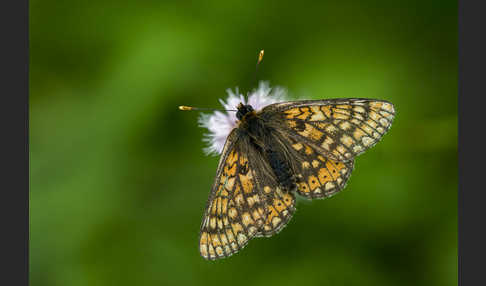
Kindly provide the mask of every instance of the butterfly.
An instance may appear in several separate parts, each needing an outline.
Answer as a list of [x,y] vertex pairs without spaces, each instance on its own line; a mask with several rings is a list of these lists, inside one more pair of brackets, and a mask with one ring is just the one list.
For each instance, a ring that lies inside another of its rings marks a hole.
[[377,143],[391,126],[395,115],[393,103],[383,100],[351,98],[345,99],[311,100],[290,101],[271,104],[257,111],[251,105],[240,103],[237,107],[237,125],[229,134],[224,145],[218,166],[214,183],[211,190],[200,229],[199,248],[201,256],[206,259],[213,260],[229,257],[244,248],[251,239],[257,237],[269,237],[277,233],[285,227],[295,212],[296,194],[311,200],[326,198],[334,195],[344,188],[354,167],[354,159]]

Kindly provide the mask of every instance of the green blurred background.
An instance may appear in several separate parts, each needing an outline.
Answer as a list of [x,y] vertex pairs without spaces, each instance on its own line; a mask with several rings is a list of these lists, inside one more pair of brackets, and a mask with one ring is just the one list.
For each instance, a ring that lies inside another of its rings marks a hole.
[[[134,285],[457,285],[457,1],[384,1],[220,1],[90,1],[30,0],[31,89],[30,102],[31,195],[30,280],[35,286]],[[379,144],[357,159],[355,169],[346,190],[331,199],[310,202],[299,200],[296,213],[287,227],[275,237],[255,239],[242,251],[229,259],[213,262],[204,261],[198,253],[198,234],[204,208],[219,159],[203,155],[202,129],[197,124],[198,113],[178,112],[179,104],[219,108],[218,98],[226,98],[225,89],[237,87],[245,92],[255,87],[254,74],[256,59],[259,49],[265,49],[265,56],[257,77],[286,87],[294,98],[368,97],[390,100],[395,104],[397,115],[391,130]]]

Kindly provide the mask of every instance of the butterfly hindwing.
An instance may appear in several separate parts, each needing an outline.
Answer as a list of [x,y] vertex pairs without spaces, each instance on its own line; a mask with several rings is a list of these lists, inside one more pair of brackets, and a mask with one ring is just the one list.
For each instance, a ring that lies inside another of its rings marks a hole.
[[297,190],[298,194],[309,199],[317,199],[329,197],[342,190],[345,186],[352,172],[354,164],[353,160],[341,162],[332,160],[325,157],[317,150],[309,145],[298,141],[294,138],[287,138],[287,141],[290,146],[289,151],[291,164],[294,171],[297,183]]
[[242,145],[237,135],[237,131],[235,128],[228,138],[219,164],[216,177],[204,215],[200,233],[200,252],[203,257],[210,260],[227,257],[237,252],[245,246],[251,238],[255,236],[264,223],[265,217],[265,199],[256,187],[255,172],[250,166],[248,159],[248,153],[242,150]]
[[331,100],[309,100],[279,103],[265,107],[260,113],[262,117],[276,128],[287,131],[288,135],[319,150],[322,155],[329,159],[339,161],[348,161],[375,145],[390,128],[394,118],[395,113],[393,105],[389,102],[381,100],[361,99],[335,99]]
[[286,191],[282,191],[281,187],[277,187],[273,189],[266,189],[266,192],[268,192],[266,210],[266,218],[264,224],[261,228],[257,234],[257,236],[262,236],[269,237],[281,231],[288,223],[292,217],[295,210],[295,203],[296,201],[293,192]]
[[294,190],[286,190],[277,179],[268,161],[264,159],[265,155],[258,151],[247,141],[242,145],[247,146],[246,151],[248,153],[250,160],[250,165],[255,171],[255,177],[257,186],[260,191],[263,191],[263,195],[265,199],[265,219],[264,224],[259,230],[256,236],[263,236],[268,237],[277,233],[287,225],[295,211],[295,201]]

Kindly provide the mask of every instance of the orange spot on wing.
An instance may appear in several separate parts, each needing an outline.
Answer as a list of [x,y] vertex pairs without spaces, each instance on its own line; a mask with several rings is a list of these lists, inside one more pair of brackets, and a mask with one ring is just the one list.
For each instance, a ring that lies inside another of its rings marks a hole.
[[232,229],[227,229],[226,231],[226,235],[228,239],[229,242],[234,242],[235,240]]
[[293,197],[289,194],[287,193],[283,195],[283,200],[287,206],[290,206],[291,205],[293,201]]
[[302,110],[300,111],[304,112],[300,115],[296,117],[303,120],[306,120],[308,116],[312,115],[311,114],[310,110],[308,109],[310,108],[304,107],[300,109]]
[[308,183],[302,182],[298,184],[299,188],[300,191],[306,193],[310,192],[310,189],[308,185],[306,184]]
[[287,123],[290,128],[295,128],[297,125],[296,121],[292,120],[288,120]]
[[274,199],[274,204],[273,204],[275,208],[278,212],[281,212],[287,208],[286,204],[283,201],[279,199]]
[[312,126],[308,124],[306,124],[306,131],[308,130],[309,137],[314,140],[318,141],[322,138],[323,134],[322,132]]
[[235,234],[239,232],[242,232],[243,230],[243,226],[242,228],[241,224],[237,223],[233,223],[231,224],[233,229],[233,230]]
[[308,184],[309,184],[311,190],[313,190],[321,186],[320,185],[320,184],[318,180],[315,176],[309,176],[308,180]]
[[288,115],[286,117],[290,119],[293,118],[301,113],[299,109],[297,108],[294,108],[287,110],[284,112]]
[[217,206],[217,200],[213,200],[211,208],[211,214],[214,214],[212,215],[216,214]]
[[222,213],[224,214],[228,213],[227,212],[228,199],[227,198],[223,198],[222,201]]
[[207,232],[202,232],[200,240],[200,244],[207,244],[207,234],[208,236]]
[[257,211],[259,210],[254,210],[252,214],[255,219],[257,220],[261,218],[261,216],[259,212]]
[[300,143],[295,143],[297,144],[293,144],[292,146],[295,150],[300,151],[298,150],[302,149],[303,145]]
[[308,156],[309,155],[313,153],[312,147],[311,149],[310,147],[306,145],[305,148],[305,152]]
[[234,176],[236,173],[237,165],[235,164],[234,163],[230,169],[228,164],[227,166],[226,164],[225,168],[226,174],[230,176]]
[[234,151],[233,151],[228,155],[226,163],[231,166],[232,165],[237,161],[238,157],[238,153]]
[[362,129],[358,128],[356,128],[353,134],[353,135],[356,140],[360,140],[362,136],[366,135],[366,134]]
[[336,108],[345,109],[350,109],[353,107],[350,105],[336,105]]
[[381,102],[371,102],[370,105],[373,109],[377,109],[378,110],[382,108],[383,103]]
[[242,165],[246,165],[244,164],[248,162],[248,161],[246,157],[242,156],[240,156],[240,158],[239,163]]
[[240,193],[240,187],[238,184],[235,188],[234,194],[235,196]]
[[274,217],[278,216],[278,212],[276,210],[273,206],[269,206],[270,213],[269,213],[267,217],[266,222],[265,224],[269,225],[271,222],[273,218]]
[[344,120],[349,119],[349,115],[344,114],[340,113],[335,113],[334,116],[335,119],[342,119]]
[[217,205],[216,203],[217,207],[217,214],[220,215],[221,215],[222,208],[221,201],[221,197],[217,197]]
[[326,162],[328,160],[326,158],[320,155],[318,155],[317,158],[323,162]]
[[241,184],[243,189],[245,193],[252,193],[254,188],[253,184],[250,177],[251,176],[245,175],[239,174]]
[[327,118],[330,118],[331,116],[331,112],[330,107],[326,106],[321,106],[321,109],[323,113],[324,113]]
[[321,168],[318,173],[318,177],[321,184],[321,185],[325,185],[325,183],[331,181],[332,179],[332,177],[331,176],[326,168]]
[[326,164],[326,166],[328,169],[333,178],[337,179],[337,178],[341,176],[342,175],[338,172],[346,166],[342,163],[329,160]]

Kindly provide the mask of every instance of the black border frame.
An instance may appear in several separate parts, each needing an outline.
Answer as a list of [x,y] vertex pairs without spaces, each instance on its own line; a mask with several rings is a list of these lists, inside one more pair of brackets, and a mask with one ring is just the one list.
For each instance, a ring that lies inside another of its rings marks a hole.
[[29,103],[28,105],[29,79],[29,0],[12,0],[10,1],[2,1],[0,5],[0,17],[2,58],[1,62],[2,74],[2,102],[1,106],[2,128],[2,145],[2,185],[0,215],[2,219],[2,232],[0,236],[3,240],[2,257],[4,263],[0,280],[0,285],[29,285],[29,265],[28,261],[29,255],[29,147],[28,140],[29,132],[28,125]]
[[484,265],[486,235],[484,230],[485,226],[483,219],[485,215],[486,189],[483,182],[478,181],[484,176],[484,163],[480,156],[484,157],[482,135],[484,120],[481,115],[486,114],[482,104],[477,102],[486,96],[486,60],[485,55],[486,49],[485,32],[486,22],[484,1],[459,0],[458,11],[458,24],[459,80],[458,84],[459,90],[459,140],[458,149],[459,161],[458,226],[458,285],[486,285]]
[[[24,0],[2,1],[0,21],[2,29],[2,44],[3,54],[1,66],[3,70],[2,90],[4,101],[2,105],[3,148],[2,159],[3,167],[2,178],[3,188],[0,211],[3,229],[2,235],[4,264],[1,281],[2,285],[28,285],[29,271],[29,141],[29,68],[29,0]],[[484,144],[480,137],[482,129],[479,125],[485,121],[481,116],[485,112],[477,101],[485,97],[486,65],[485,55],[486,47],[484,36],[486,24],[484,1],[460,0],[458,4],[459,46],[459,171],[458,214],[458,285],[486,285],[483,273],[483,257],[486,257],[484,223],[482,219],[485,215],[486,187],[477,180],[481,177],[482,158],[478,158]]]

